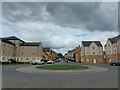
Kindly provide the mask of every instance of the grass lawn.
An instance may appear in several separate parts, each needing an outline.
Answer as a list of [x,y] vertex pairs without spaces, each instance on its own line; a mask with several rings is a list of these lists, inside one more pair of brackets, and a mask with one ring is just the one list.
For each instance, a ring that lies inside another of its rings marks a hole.
[[74,70],[87,69],[88,67],[87,66],[77,65],[72,65],[58,64],[53,64],[51,65],[47,65],[39,66],[35,67],[41,69],[54,70]]

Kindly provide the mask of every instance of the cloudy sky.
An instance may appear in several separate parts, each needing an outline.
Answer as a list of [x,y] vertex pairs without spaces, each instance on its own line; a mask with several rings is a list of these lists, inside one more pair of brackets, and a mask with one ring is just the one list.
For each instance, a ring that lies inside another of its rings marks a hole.
[[107,38],[112,37],[118,35],[118,3],[100,2],[88,2],[48,2],[3,2],[2,5],[2,28],[3,32],[2,33],[2,37],[13,36],[13,35],[18,37],[26,41],[38,41],[42,42],[43,46],[46,47],[50,47],[56,51],[59,52],[64,53],[70,49],[71,49],[81,44],[81,41],[88,40],[100,40],[104,46],[105,43]]

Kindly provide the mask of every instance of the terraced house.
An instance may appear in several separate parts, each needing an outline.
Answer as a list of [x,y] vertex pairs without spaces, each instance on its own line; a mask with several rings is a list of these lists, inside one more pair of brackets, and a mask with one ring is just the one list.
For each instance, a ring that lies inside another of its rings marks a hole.
[[1,62],[7,62],[9,58],[10,59],[13,59],[14,57],[15,52],[14,54],[15,48],[15,44],[5,39],[0,38],[0,50],[1,60],[0,58]]
[[25,62],[29,63],[30,62],[35,58],[43,59],[42,58],[42,53],[43,55],[42,48],[42,44],[39,42],[25,42],[22,40],[14,36],[12,36],[10,37],[1,38],[0,40],[1,46],[0,50],[2,54],[1,59],[2,62],[6,62],[10,59],[13,59],[17,61],[18,62]]
[[54,59],[58,58],[58,54],[54,51],[52,50],[48,47],[44,47],[43,50],[43,56],[42,56],[44,60],[56,60]]
[[103,63],[103,47],[100,41],[82,41],[81,46],[81,63]]
[[64,55],[66,59],[72,60],[77,62],[81,62],[81,53],[80,55],[81,51],[80,45],[77,45],[79,46],[75,48],[71,50],[70,50]]
[[105,49],[106,59],[108,63],[111,61],[116,60],[120,60],[120,35],[117,36],[112,38],[108,38],[106,43],[104,47],[105,47]]
[[73,61],[75,61],[75,49],[71,49],[73,50],[70,50],[63,56],[67,59]]
[[79,44],[78,47],[75,48],[75,58],[76,62],[81,62],[81,49]]

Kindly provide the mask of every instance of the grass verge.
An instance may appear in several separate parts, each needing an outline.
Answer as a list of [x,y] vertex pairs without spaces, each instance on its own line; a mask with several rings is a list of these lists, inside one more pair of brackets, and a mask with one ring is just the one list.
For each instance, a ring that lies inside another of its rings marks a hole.
[[71,65],[57,64],[52,64],[54,65],[49,65],[37,66],[36,68],[42,69],[53,70],[77,70],[84,69],[88,69],[88,67],[87,66],[79,65]]

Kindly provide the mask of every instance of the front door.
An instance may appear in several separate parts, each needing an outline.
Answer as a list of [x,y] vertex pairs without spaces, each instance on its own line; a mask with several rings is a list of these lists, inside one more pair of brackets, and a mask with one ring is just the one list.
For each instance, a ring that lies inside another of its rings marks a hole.
[[96,59],[93,59],[93,63],[96,63]]

